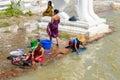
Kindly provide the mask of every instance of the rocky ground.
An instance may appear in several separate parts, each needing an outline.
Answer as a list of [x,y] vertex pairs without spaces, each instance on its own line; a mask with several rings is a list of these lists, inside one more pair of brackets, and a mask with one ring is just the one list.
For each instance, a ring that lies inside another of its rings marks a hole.
[[[11,64],[10,60],[8,60],[5,58],[9,55],[8,54],[4,55],[2,55],[3,53],[1,50],[0,55],[1,53],[0,60],[0,64],[1,62],[0,67],[0,80],[6,80],[12,77],[16,77],[22,75],[20,74],[25,74],[32,71],[36,69],[38,67],[22,67],[16,66]],[[53,45],[51,52],[51,53],[48,58],[48,56],[44,57],[44,59],[45,59],[42,67],[49,65],[49,63],[55,60],[59,60],[60,58],[65,57],[65,55],[69,54],[71,51],[70,49],[65,49],[65,46],[67,46],[69,40],[64,38],[60,38],[60,47],[56,47],[55,43],[56,43],[54,40]],[[89,39],[88,40],[87,44],[91,43],[98,40],[111,33],[112,31],[112,29],[110,29],[110,32],[103,34],[101,34]],[[19,37],[15,37],[14,35],[14,38],[15,40],[13,45],[11,45],[11,47],[14,46],[17,46],[17,44],[17,43],[21,43],[22,46],[23,44],[20,39],[21,38],[25,38],[20,36]],[[12,37],[10,36],[12,35],[8,35],[8,40],[10,41],[13,39],[9,39],[9,36]],[[44,38],[47,36],[43,35],[43,37],[41,35],[41,38]],[[32,35],[31,38],[35,37],[36,36]],[[4,40],[6,39],[1,38]],[[2,49],[4,50],[7,48]],[[4,36],[6,34],[5,32]],[[7,46],[10,47],[10,45]],[[9,48],[10,50],[12,49],[10,48]],[[3,36],[2,34],[1,37]],[[30,35],[29,38],[30,40]],[[21,45],[18,45],[18,47],[19,46]],[[75,36],[74,34],[73,36]],[[14,45],[15,43],[16,45]]]

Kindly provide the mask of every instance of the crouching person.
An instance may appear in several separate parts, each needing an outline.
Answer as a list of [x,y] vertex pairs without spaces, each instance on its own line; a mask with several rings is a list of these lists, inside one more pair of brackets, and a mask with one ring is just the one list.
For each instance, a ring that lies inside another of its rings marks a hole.
[[33,67],[37,64],[35,63],[39,63],[42,64],[43,60],[44,52],[44,48],[43,48],[41,43],[37,43],[39,44],[33,49],[32,56],[32,63]]
[[32,51],[30,51],[25,55],[27,56],[23,59],[21,60],[25,63],[23,64],[26,64],[30,66],[32,65]]
[[86,39],[84,35],[79,35],[75,38],[74,38],[69,41],[69,47],[73,50],[75,50],[78,54],[80,52],[79,48],[82,47],[82,48],[86,48],[84,44],[86,41]]
[[32,64],[32,53],[31,55],[32,51],[30,51],[25,55],[26,54],[15,57],[14,56],[11,62],[13,65],[22,66],[31,66]]

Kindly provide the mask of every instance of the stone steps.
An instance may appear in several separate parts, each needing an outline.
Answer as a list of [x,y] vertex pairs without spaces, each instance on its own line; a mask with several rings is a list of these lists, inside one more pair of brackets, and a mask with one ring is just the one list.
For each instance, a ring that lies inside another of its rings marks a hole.
[[[88,30],[80,27],[71,26],[63,25],[59,25],[59,31],[62,31],[76,34],[87,34],[88,31],[86,31]],[[39,22],[38,25],[40,28],[46,29],[48,24],[48,22]]]
[[[73,34],[83,34],[90,37],[91,36],[92,36],[105,32],[107,32],[109,28],[109,26],[103,23],[101,23],[97,25],[92,25],[92,26],[88,24],[87,23],[87,22],[82,20],[78,21],[70,21],[63,19],[61,19],[60,22],[59,27],[59,31],[62,31],[67,32]],[[46,29],[48,24],[51,20],[51,17],[46,16],[44,17],[43,17],[36,21],[38,21],[38,26],[41,28]]]
[[36,0],[29,0],[31,1],[27,0],[28,1],[23,0],[23,5],[24,7],[23,12],[27,12],[29,10],[33,12],[31,13],[39,13],[44,11],[47,7],[47,1],[45,0],[40,0],[40,5],[36,3],[38,2],[35,2],[38,0],[34,1]]
[[9,4],[11,4],[11,1],[9,0],[0,0],[0,10],[4,10],[7,9]]

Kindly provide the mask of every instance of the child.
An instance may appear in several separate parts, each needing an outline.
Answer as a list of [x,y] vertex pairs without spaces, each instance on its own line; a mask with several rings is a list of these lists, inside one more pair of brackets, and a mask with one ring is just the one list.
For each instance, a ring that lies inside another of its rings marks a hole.
[[31,66],[32,62],[32,51],[28,51],[30,52],[26,54],[28,55],[23,55],[16,57],[12,59],[12,64],[20,66],[22,66],[26,65]]
[[32,51],[28,51],[30,52],[26,54],[26,58],[22,59],[24,61],[32,60]]

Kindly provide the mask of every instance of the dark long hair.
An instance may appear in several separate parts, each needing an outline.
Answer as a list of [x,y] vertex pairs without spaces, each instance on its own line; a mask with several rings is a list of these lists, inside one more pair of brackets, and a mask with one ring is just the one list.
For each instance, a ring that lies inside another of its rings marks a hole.
[[52,1],[48,1],[48,6],[52,6]]
[[59,10],[58,9],[54,9],[54,13],[57,14],[59,13]]
[[39,42],[37,46],[36,50],[40,50],[42,48],[42,44]]

